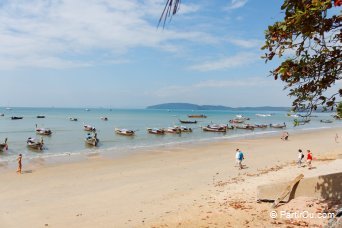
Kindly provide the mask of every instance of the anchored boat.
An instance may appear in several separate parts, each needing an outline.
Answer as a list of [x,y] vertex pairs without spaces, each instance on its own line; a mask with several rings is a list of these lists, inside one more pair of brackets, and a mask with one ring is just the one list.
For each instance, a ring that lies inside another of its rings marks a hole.
[[91,126],[92,125],[84,125],[84,130],[87,131],[96,131],[96,128]]
[[282,124],[270,124],[270,127],[275,128],[286,128],[286,126],[285,122]]
[[165,129],[165,133],[180,134],[181,133],[181,129],[177,127],[167,127],[169,128]]
[[5,150],[3,149],[8,150],[7,138],[6,137],[4,143],[1,143],[0,146],[0,151],[1,151]]
[[27,146],[32,149],[39,150],[43,150],[44,142],[42,137],[40,141],[37,140],[37,139],[29,137],[27,141]]
[[185,124],[195,124],[198,122],[196,120],[192,121],[188,120],[180,120],[179,118],[180,123]]
[[135,133],[135,131],[126,129],[123,129],[115,128],[115,133],[120,135],[129,136],[133,136]]
[[99,142],[99,139],[97,138],[97,134],[96,132],[92,134],[88,133],[88,134],[85,140],[85,143],[91,146],[97,146]]
[[203,114],[195,114],[191,115],[188,115],[189,118],[207,118],[207,116]]
[[220,125],[215,124],[211,125],[207,125],[206,127],[202,127],[203,132],[204,131],[213,132],[226,132],[227,130],[227,126],[225,125]]
[[165,134],[165,130],[163,129],[153,128],[149,128],[147,129],[148,133],[152,134],[163,135]]
[[23,119],[23,117],[13,116],[12,115],[11,120],[18,120]]
[[48,136],[52,134],[52,131],[50,129],[44,128],[38,128],[36,123],[36,128],[35,130],[37,134],[42,135]]

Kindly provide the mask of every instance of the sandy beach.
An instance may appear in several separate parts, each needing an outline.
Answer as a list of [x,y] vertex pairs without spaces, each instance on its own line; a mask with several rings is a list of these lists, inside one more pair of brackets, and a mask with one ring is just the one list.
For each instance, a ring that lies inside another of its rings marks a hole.
[[[284,221],[273,220],[269,218],[270,203],[256,203],[256,187],[260,184],[264,184],[280,181],[291,181],[297,174],[311,175],[315,172],[319,173],[326,165],[339,160],[334,160],[342,151],[342,141],[335,143],[335,133],[342,135],[342,128],[315,131],[304,131],[290,135],[289,141],[279,140],[281,135],[239,140],[230,140],[219,142],[154,150],[114,159],[97,156],[92,156],[83,161],[48,165],[46,161],[37,159],[29,162],[23,158],[23,174],[18,176],[13,168],[4,166],[0,167],[0,227],[199,227],[237,227],[276,226],[287,225]],[[306,167],[298,168],[294,163],[299,148],[312,151],[314,158],[313,165],[315,169],[309,171]],[[245,154],[245,169],[239,170],[235,165],[235,148],[240,148]],[[281,207],[306,205],[311,199],[296,199]],[[328,220],[308,220],[308,224],[325,224]],[[335,165],[337,171],[342,171],[339,165]],[[324,205],[315,201],[317,207]]]

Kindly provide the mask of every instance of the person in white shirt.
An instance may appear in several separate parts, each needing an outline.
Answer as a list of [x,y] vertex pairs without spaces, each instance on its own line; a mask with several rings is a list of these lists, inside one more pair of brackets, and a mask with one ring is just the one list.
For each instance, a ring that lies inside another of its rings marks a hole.
[[235,154],[236,162],[236,166],[240,166],[240,162],[239,157],[240,157],[240,153],[239,149],[236,149],[236,156]]
[[297,163],[299,168],[302,167],[302,160],[304,157],[304,155],[301,149],[299,149],[298,152],[298,158]]

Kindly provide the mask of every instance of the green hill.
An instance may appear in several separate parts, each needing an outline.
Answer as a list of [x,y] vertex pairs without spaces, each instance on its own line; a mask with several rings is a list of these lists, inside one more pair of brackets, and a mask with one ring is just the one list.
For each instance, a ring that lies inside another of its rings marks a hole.
[[278,111],[288,111],[291,109],[288,107],[273,107],[269,106],[257,107],[238,107],[236,108],[219,105],[200,105],[188,103],[163,103],[165,104],[161,104],[150,106],[148,106],[147,109],[160,109],[181,110],[233,110],[257,110]]

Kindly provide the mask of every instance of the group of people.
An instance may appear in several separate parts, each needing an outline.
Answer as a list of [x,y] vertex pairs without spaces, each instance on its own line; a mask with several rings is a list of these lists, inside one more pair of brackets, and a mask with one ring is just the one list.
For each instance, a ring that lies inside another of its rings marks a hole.
[[[243,152],[239,149],[236,149],[236,156],[235,154],[236,161],[236,165],[240,168],[238,169],[243,169],[242,161],[244,160],[244,156]],[[298,155],[297,164],[299,168],[303,166],[302,165],[304,161],[305,155],[304,155],[302,150],[300,148],[298,151]],[[312,169],[312,161],[313,159],[312,154],[310,150],[307,150],[306,161],[308,168],[308,169]]]
[[[302,167],[303,160],[305,156],[300,148],[298,151],[298,155],[297,164],[299,168]],[[313,160],[312,154],[310,150],[307,150],[306,162],[309,169],[313,168],[312,167],[312,158]]]

